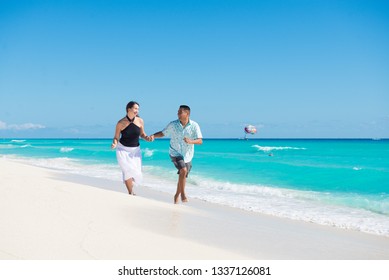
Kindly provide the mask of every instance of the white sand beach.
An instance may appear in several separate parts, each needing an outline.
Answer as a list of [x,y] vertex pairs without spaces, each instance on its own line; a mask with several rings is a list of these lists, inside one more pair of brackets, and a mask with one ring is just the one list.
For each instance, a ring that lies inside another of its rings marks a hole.
[[176,205],[172,203],[173,194],[160,193],[141,186],[136,189],[137,196],[130,196],[124,192],[124,186],[119,182],[66,174],[53,170],[26,165],[4,157],[0,161],[0,260],[101,260],[140,259],[147,260],[166,259],[186,259],[191,260],[214,259],[226,260],[230,259],[307,260],[334,260],[353,259],[371,260],[376,259],[389,260],[389,238],[381,236],[263,215],[221,206],[192,199],[188,203]]

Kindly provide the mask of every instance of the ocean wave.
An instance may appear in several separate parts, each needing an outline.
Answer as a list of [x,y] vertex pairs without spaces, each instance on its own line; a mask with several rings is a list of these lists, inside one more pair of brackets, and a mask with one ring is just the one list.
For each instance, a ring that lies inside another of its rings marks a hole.
[[39,167],[46,168],[54,170],[63,171],[67,173],[80,175],[97,178],[101,178],[108,179],[116,181],[120,181],[122,177],[120,169],[116,165],[108,164],[97,164],[91,161],[87,162],[79,160],[72,159],[67,157],[49,158],[26,158],[22,157],[8,156],[7,158],[11,159],[15,161]]
[[33,146],[29,144],[24,145],[20,146],[20,148],[28,148]]
[[60,150],[61,153],[66,153],[70,152],[74,150],[74,148],[65,147],[61,147]]
[[18,162],[20,162],[31,165],[45,168],[58,170],[65,171],[73,170],[75,167],[77,161],[71,159],[66,157],[54,158],[31,158],[17,157],[10,156],[10,158]]
[[152,157],[154,154],[155,151],[157,151],[152,149],[146,148],[144,149],[143,150],[143,155],[146,157]]
[[295,147],[283,146],[267,146],[253,145],[252,147],[257,149],[258,151],[269,152],[273,151],[274,150],[306,150],[306,148]]
[[16,147],[12,144],[0,144],[0,149],[12,149]]
[[199,182],[195,188],[187,190],[199,199],[246,210],[281,217],[327,225],[381,235],[389,236],[389,197],[381,199],[377,197],[372,196],[368,198],[358,196],[351,194],[340,195],[335,193],[325,193],[309,191],[302,191],[254,185],[249,186],[236,184],[215,182],[206,180]]
[[[389,196],[379,198],[374,196],[367,197],[351,194],[326,193],[310,191],[303,191],[287,189],[261,185],[243,185],[216,181],[193,175],[188,178],[187,185],[187,191],[190,196],[205,201],[210,202],[254,212],[280,217],[309,222],[341,228],[355,230],[368,233],[387,236],[389,237]],[[174,173],[169,171],[170,179],[165,172],[165,178],[158,176],[150,180],[150,176],[145,176],[145,184],[150,187],[159,191],[171,193],[175,192],[175,186],[177,178]],[[153,169],[147,171],[156,171]]]
[[26,141],[27,140],[19,139],[14,139],[9,142],[19,143],[22,143]]

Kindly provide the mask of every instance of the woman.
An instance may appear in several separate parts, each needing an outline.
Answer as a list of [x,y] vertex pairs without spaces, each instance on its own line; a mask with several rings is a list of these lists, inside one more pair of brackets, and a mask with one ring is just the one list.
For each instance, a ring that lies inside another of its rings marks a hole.
[[145,134],[144,127],[144,120],[138,116],[139,108],[139,103],[132,101],[127,104],[126,109],[127,115],[117,122],[115,134],[111,148],[116,150],[117,159],[123,174],[123,180],[130,195],[134,195],[133,190],[134,183],[140,184],[142,180],[142,172],[141,170],[142,158],[139,141],[139,137],[140,137],[150,142],[150,138]]

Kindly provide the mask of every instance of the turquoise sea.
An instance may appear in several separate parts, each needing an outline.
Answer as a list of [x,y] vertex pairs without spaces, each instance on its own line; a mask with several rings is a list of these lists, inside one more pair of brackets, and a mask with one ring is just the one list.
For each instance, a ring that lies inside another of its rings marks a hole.
[[[371,233],[389,237],[389,139],[248,139],[204,139],[203,145],[195,147],[195,154],[192,171],[188,179],[187,192],[188,196],[210,202],[271,215]],[[63,171],[69,173],[121,181],[121,172],[116,160],[115,151],[110,149],[111,139],[0,139],[0,156],[34,165]],[[158,139],[153,142],[141,142],[144,172],[144,186],[173,195],[176,189],[177,175],[168,155],[169,139]]]

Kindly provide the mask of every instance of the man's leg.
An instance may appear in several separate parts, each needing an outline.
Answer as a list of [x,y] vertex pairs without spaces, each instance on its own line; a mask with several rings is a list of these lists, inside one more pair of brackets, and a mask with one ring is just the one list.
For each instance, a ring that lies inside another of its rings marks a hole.
[[188,202],[185,192],[186,180],[188,171],[187,168],[184,168],[180,170],[179,179],[181,190],[180,188],[181,198],[182,202]]
[[187,202],[188,201],[185,194],[185,188],[187,172],[186,166],[185,168],[181,168],[179,171],[179,176],[177,185],[177,189],[176,193],[174,197],[174,203],[177,204],[179,196],[181,195],[181,199],[183,202]]

